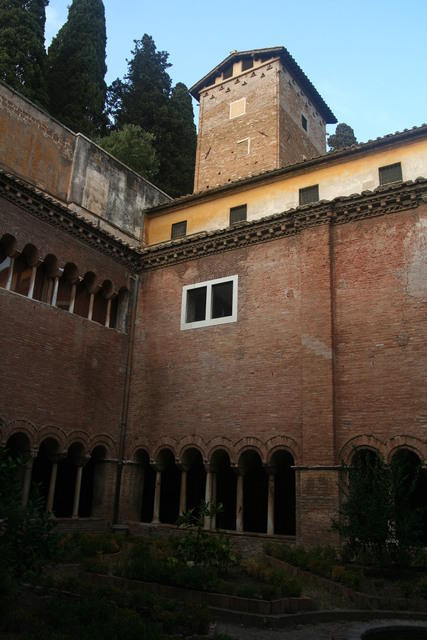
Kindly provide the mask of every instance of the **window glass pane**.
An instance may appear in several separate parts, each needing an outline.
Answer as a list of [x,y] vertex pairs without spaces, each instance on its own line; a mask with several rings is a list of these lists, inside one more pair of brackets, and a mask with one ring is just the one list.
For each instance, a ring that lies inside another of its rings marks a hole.
[[234,224],[241,221],[245,221],[247,218],[247,204],[235,207],[230,208],[230,225]]
[[228,281],[230,282],[219,283],[212,286],[212,318],[219,318],[233,315],[232,314],[233,281]]
[[313,202],[317,202],[319,199],[319,185],[314,185],[309,187],[305,188],[299,190],[299,204],[301,205],[308,204]]
[[202,321],[206,319],[206,299],[207,287],[200,287],[198,288],[187,290],[187,292],[186,323],[193,322]]
[[388,184],[393,182],[402,181],[402,176],[401,163],[396,163],[391,165],[390,165],[379,168],[380,185]]
[[171,237],[173,239],[179,238],[185,236],[186,234],[187,222],[186,220],[181,222],[175,223],[172,224]]

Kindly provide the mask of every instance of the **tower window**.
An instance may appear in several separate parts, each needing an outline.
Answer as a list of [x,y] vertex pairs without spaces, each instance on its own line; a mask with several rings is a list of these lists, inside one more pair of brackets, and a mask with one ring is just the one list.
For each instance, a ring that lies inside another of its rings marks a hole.
[[319,185],[313,185],[299,190],[299,204],[302,205],[308,204],[319,201]]
[[248,156],[250,152],[250,138],[245,138],[245,139],[237,141],[237,157],[241,157]]
[[233,66],[231,63],[223,72],[223,80],[227,79],[233,76]]
[[181,321],[181,330],[210,326],[220,324],[235,322],[237,319],[237,295],[238,275],[232,276],[186,286],[183,287],[182,298]]
[[379,179],[380,185],[384,185],[390,183],[402,181],[402,172],[401,163],[399,162],[379,168]]
[[247,219],[247,205],[245,204],[243,205],[242,205],[230,208],[230,225],[232,225],[242,221],[246,221]]
[[247,58],[242,60],[242,72],[252,68],[253,66],[253,58]]
[[186,236],[187,225],[187,221],[185,220],[177,223],[173,223],[171,229],[171,239],[175,239]]
[[308,125],[307,118],[302,114],[301,117],[301,121],[302,127],[306,132],[308,129]]
[[246,112],[246,99],[245,97],[238,100],[231,102],[229,106],[230,106],[229,118],[231,119],[245,114]]

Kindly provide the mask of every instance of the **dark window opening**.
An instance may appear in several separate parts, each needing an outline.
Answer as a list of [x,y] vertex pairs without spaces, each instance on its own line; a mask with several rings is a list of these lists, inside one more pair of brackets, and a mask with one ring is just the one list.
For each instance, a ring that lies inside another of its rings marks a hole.
[[229,282],[219,283],[212,286],[212,318],[218,318],[232,316],[233,281],[227,281]]
[[252,58],[242,59],[242,72],[252,68],[253,66],[253,60]]
[[380,185],[384,185],[390,183],[402,181],[402,172],[401,163],[399,162],[379,168],[379,177]]
[[247,219],[247,205],[245,204],[243,205],[242,205],[230,208],[230,225],[232,225],[242,221],[246,221]]
[[229,65],[223,72],[223,80],[230,78],[233,74],[233,65]]
[[186,322],[188,323],[206,320],[206,306],[207,286],[203,287],[200,287],[188,290],[187,295]]
[[308,129],[308,125],[306,117],[303,115],[301,115],[301,123],[304,130],[307,131]]
[[299,190],[299,205],[303,205],[319,201],[319,185],[312,185],[314,186],[307,187]]
[[11,262],[11,258],[7,256],[0,263],[0,287],[1,287],[5,288],[7,284],[9,276]]
[[171,239],[175,239],[186,236],[187,226],[187,222],[185,219],[184,221],[172,224],[171,233]]

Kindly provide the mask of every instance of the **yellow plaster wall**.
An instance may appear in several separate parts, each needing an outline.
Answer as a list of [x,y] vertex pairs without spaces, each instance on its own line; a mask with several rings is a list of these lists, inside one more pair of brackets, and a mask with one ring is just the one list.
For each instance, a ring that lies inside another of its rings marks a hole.
[[319,199],[331,200],[336,197],[374,189],[379,185],[378,168],[385,165],[401,162],[404,181],[427,176],[427,140],[423,140],[376,152],[370,152],[356,159],[344,161],[326,167],[303,171],[293,176],[284,176],[277,181],[261,185],[254,185],[238,192],[226,192],[186,206],[180,209],[145,217],[145,243],[151,245],[170,240],[171,236],[171,225],[176,222],[187,220],[187,235],[223,228],[229,226],[229,208],[247,203],[248,220],[254,220],[298,206],[299,189],[319,183]]

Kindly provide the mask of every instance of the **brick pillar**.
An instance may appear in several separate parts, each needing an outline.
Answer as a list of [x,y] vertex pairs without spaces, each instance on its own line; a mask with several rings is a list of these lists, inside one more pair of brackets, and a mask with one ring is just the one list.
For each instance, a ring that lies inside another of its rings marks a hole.
[[301,371],[302,459],[297,469],[297,536],[299,541],[307,544],[332,542],[333,535],[330,530],[331,520],[335,515],[338,507],[338,490],[335,463],[334,390],[334,304],[333,281],[333,239],[331,226],[327,224],[306,229],[300,235],[301,306],[300,310],[301,344]]

